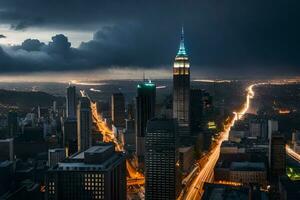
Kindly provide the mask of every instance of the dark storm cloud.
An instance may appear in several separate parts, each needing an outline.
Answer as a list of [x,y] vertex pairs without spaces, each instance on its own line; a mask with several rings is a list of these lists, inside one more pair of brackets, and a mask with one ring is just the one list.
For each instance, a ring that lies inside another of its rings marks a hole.
[[45,46],[45,44],[36,39],[27,39],[21,44],[20,48],[21,48],[29,52],[32,51],[40,51],[43,46]]
[[186,32],[186,44],[194,71],[213,71],[221,74],[230,73],[238,74],[242,72],[291,74],[300,72],[300,41],[299,37],[300,31],[298,25],[300,2],[296,1],[266,0],[225,1],[209,0],[187,0],[143,1],[130,0],[126,1],[94,0],[85,1],[81,0],[26,0],[2,0],[0,4],[0,23],[9,23],[14,30],[26,30],[30,33],[30,27],[40,27],[52,29],[61,28],[78,31],[83,30],[95,30],[94,38],[90,41],[82,43],[78,48],[72,48],[66,35],[55,35],[49,44],[44,44],[36,40],[30,39],[25,41],[19,46],[3,48],[2,54],[9,60],[5,67],[0,66],[0,72],[13,71],[92,69],[113,66],[129,66],[151,68],[164,66],[171,67],[173,58],[178,46],[180,27],[183,22]]

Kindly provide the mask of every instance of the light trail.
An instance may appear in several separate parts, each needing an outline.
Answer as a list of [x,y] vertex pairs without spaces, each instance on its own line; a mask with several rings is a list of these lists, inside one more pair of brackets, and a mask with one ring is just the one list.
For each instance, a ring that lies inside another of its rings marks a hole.
[[300,162],[300,154],[299,154],[292,149],[289,145],[286,145],[285,150],[286,148],[286,153],[291,157],[298,162]]
[[[203,188],[204,182],[211,182],[212,180],[215,165],[218,159],[220,152],[220,148],[221,144],[224,140],[228,140],[229,133],[231,128],[237,120],[241,119],[248,110],[250,106],[251,99],[255,98],[254,97],[255,93],[253,89],[258,86],[269,84],[270,85],[282,85],[299,83],[299,81],[279,81],[273,80],[273,81],[257,83],[252,84],[246,88],[247,95],[246,96],[246,100],[242,107],[238,112],[234,112],[234,117],[229,124],[225,129],[223,133],[220,134],[221,136],[218,141],[216,146],[208,154],[208,160],[201,170],[198,176],[194,180],[184,194],[180,194],[179,199],[184,199],[188,200],[193,199],[201,199],[203,192]],[[300,163],[300,155],[294,151],[286,144],[286,150],[287,154]]]
[[[115,145],[115,149],[118,151],[124,151],[124,145],[119,141],[118,141],[113,132],[107,125],[103,118],[98,112],[96,103],[91,101],[91,100],[84,90],[80,90],[81,96],[84,96],[90,99],[91,106],[92,116],[97,128],[102,135],[103,137],[103,141],[106,142],[113,142]],[[128,177],[127,176],[127,181],[128,185],[132,186],[133,185],[137,186],[144,185],[145,179],[143,174],[137,171],[130,161],[131,160],[126,160],[126,166]]]
[[247,95],[246,96],[246,100],[242,107],[239,111],[235,112],[234,111],[234,116],[233,118],[225,128],[224,132],[221,133],[216,145],[211,150],[207,155],[208,156],[207,161],[202,168],[199,173],[188,187],[184,194],[180,194],[179,198],[177,199],[184,199],[188,200],[201,199],[202,196],[204,191],[203,192],[203,187],[205,182],[212,182],[213,179],[214,169],[219,157],[221,144],[224,140],[228,140],[229,133],[231,129],[232,126],[234,126],[235,122],[243,116],[248,110],[250,106],[250,102],[253,97],[254,99],[254,93],[253,88],[258,85],[265,84],[263,83],[255,83],[257,84],[252,84],[246,88]]
[[[108,127],[100,114],[98,114],[97,108],[97,104],[92,102],[91,103],[92,115],[98,129],[101,133],[103,137],[103,141],[106,142],[113,142],[117,151],[124,151],[124,146],[122,143],[118,141],[114,134],[112,130]],[[136,170],[131,163],[130,160],[126,160],[126,165],[128,177],[127,176],[127,181],[128,185],[132,186],[133,185],[144,185],[145,180],[144,175]]]

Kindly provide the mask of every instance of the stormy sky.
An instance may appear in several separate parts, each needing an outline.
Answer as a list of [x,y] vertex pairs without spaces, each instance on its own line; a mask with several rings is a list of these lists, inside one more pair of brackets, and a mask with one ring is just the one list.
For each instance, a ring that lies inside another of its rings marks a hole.
[[124,69],[164,69],[171,69],[174,57],[178,49],[181,26],[184,23],[187,50],[191,61],[192,72],[196,74],[207,74],[219,76],[300,75],[300,31],[299,27],[300,11],[300,2],[296,0],[242,0],[154,0],[150,1],[136,0],[6,0],[0,0],[0,74],[26,73],[51,71],[59,72],[99,70],[111,68]]

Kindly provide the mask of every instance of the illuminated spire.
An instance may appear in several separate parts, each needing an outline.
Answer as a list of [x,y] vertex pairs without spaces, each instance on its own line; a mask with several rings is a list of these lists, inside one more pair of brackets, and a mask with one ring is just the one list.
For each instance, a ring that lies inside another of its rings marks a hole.
[[180,42],[179,50],[178,51],[177,56],[187,56],[184,43],[184,28],[182,25],[182,28]]

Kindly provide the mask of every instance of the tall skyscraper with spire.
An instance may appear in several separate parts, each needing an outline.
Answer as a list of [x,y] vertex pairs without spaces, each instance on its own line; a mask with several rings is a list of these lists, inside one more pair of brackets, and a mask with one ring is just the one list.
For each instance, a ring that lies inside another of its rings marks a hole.
[[182,28],[179,49],[177,54],[175,58],[173,69],[173,118],[177,119],[179,127],[179,136],[183,137],[189,135],[190,129],[189,131],[190,119],[190,66],[189,59],[186,52],[184,41],[184,30],[182,26]]

